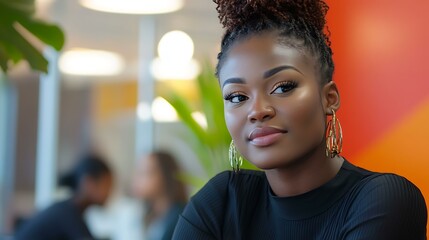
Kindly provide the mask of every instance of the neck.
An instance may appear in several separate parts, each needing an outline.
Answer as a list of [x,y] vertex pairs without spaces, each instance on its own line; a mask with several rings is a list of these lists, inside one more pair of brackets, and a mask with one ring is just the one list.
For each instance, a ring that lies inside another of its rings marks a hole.
[[273,192],[280,197],[288,197],[303,194],[323,185],[335,177],[341,167],[343,160],[341,157],[337,156],[333,158],[327,157],[326,158],[324,145],[313,152],[312,154],[302,159],[297,160],[294,164],[283,168],[265,170],[268,181]]
[[161,195],[163,196],[160,196],[155,199],[154,199],[152,207],[153,211],[156,216],[161,216],[165,214],[168,210],[171,204],[169,199],[167,196]]
[[72,201],[77,207],[80,213],[83,214],[84,211],[91,205],[89,200],[85,197],[80,194],[75,194],[77,195],[73,196]]

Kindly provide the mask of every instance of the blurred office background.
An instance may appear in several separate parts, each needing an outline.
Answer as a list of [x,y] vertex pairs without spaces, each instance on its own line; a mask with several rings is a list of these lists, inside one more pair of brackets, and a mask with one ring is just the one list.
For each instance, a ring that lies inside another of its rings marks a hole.
[[[30,215],[39,209],[37,195],[42,204],[68,195],[53,185],[53,195],[40,193],[35,185],[53,181],[49,174],[57,175],[71,167],[81,153],[91,148],[98,149],[106,154],[115,170],[115,192],[106,210],[95,209],[88,217],[90,226],[97,236],[115,239],[126,239],[132,219],[139,206],[128,194],[131,174],[139,157],[151,148],[163,148],[175,154],[186,171],[202,178],[207,178],[195,151],[189,146],[186,126],[182,124],[163,100],[157,97],[170,90],[178,92],[191,102],[198,100],[195,76],[206,62],[215,63],[222,32],[214,5],[211,0],[183,0],[183,6],[172,12],[153,15],[114,13],[94,10],[80,4],[85,1],[39,0],[37,13],[40,17],[59,24],[66,33],[66,45],[61,53],[46,52],[49,56],[60,63],[58,95],[51,98],[57,102],[57,114],[45,109],[48,115],[57,116],[54,127],[55,144],[43,150],[54,154],[55,164],[37,172],[40,150],[38,146],[47,132],[40,132],[41,96],[40,74],[32,71],[24,64],[15,67],[8,75],[8,88],[2,93],[8,96],[8,116],[0,115],[1,121],[10,123],[1,134],[8,139],[0,142],[7,155],[0,165],[2,225],[0,231],[1,235],[11,235],[17,218]],[[376,171],[393,172],[403,175],[415,183],[422,190],[427,202],[429,198],[429,139],[429,75],[428,68],[429,50],[428,43],[429,2],[425,0],[408,1],[402,0],[359,0],[331,1],[328,19],[336,66],[335,80],[339,86],[342,102],[338,115],[344,131],[344,156],[353,163]],[[163,52],[172,52],[183,61],[193,59],[181,74],[177,68],[164,69],[164,65],[151,60],[163,56]],[[82,60],[77,60],[77,67],[70,63],[68,71],[64,65],[66,55],[73,56],[72,50],[96,50],[107,55],[88,62],[88,55]],[[157,50],[161,39],[174,45],[169,50]],[[176,30],[183,32],[173,35],[171,42],[162,37],[167,33]],[[162,114],[147,115],[148,103]],[[168,76],[157,75],[156,66],[164,73],[178,73]]]

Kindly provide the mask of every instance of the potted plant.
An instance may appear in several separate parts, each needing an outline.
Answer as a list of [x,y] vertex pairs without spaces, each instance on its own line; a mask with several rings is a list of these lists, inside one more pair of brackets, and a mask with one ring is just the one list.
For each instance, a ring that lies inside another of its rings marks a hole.
[[63,47],[65,38],[63,32],[59,26],[45,22],[34,17],[35,11],[35,4],[34,0],[0,0],[0,68],[5,74],[11,66],[23,60],[27,61],[33,70],[41,71],[46,73],[48,63],[39,49],[36,48],[34,44],[30,42],[31,34],[33,39],[35,38],[59,51]]

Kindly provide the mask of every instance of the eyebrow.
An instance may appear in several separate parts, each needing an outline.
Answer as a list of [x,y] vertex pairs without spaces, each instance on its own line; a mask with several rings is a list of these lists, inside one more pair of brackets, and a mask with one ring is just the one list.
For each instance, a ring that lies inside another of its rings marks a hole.
[[223,84],[222,83],[222,88],[227,84],[241,84],[245,83],[244,79],[240,78],[230,78],[226,80],[225,80]]
[[263,76],[264,79],[268,78],[276,74],[281,71],[285,70],[292,69],[302,74],[298,69],[292,66],[286,65],[282,65],[269,70],[264,73]]

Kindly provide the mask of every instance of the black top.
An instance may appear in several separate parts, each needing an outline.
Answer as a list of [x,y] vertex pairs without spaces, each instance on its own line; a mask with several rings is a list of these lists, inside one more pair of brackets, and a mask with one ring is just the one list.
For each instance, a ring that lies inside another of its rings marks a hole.
[[228,171],[219,174],[209,181],[191,200],[180,217],[174,233],[173,239],[295,239],[301,240],[314,239],[368,239],[387,240],[398,239],[415,240],[426,239],[427,210],[423,196],[417,187],[403,177],[393,174],[383,174],[371,172],[354,166],[345,160],[340,170],[332,180],[318,188],[298,196],[288,197],[276,197],[271,190],[264,172],[258,171],[242,170],[238,174]]
[[45,210],[37,214],[19,229],[14,240],[89,240],[94,239],[90,233],[85,223],[82,215],[75,204],[70,200],[60,202],[56,203],[49,207]]

